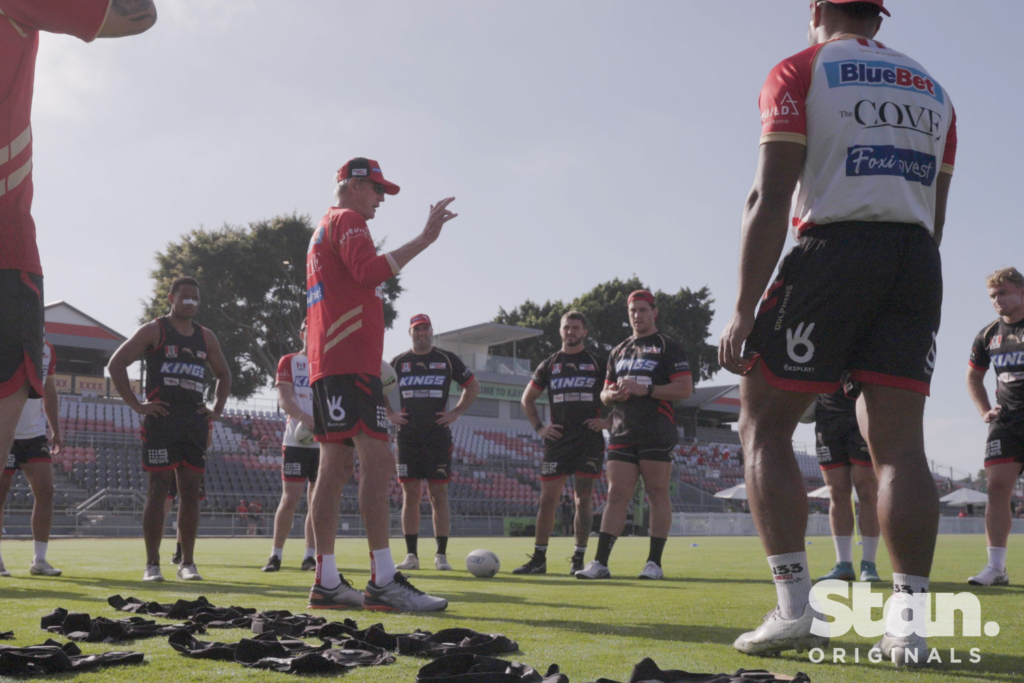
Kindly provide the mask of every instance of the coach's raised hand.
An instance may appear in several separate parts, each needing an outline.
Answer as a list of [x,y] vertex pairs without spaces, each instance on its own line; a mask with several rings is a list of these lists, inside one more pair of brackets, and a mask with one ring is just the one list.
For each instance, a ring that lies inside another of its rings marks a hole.
[[446,209],[456,198],[448,197],[431,206],[426,224],[422,232],[408,243],[390,253],[391,258],[399,270],[420,253],[437,240],[445,223],[459,215]]

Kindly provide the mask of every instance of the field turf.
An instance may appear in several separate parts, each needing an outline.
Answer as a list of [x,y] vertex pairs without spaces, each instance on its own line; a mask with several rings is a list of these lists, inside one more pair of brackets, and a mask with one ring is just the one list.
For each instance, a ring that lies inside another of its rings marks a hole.
[[[815,683],[858,681],[1024,681],[1024,587],[972,588],[982,604],[982,622],[997,621],[1002,629],[996,638],[932,638],[928,644],[940,649],[944,663],[921,671],[894,672],[890,663],[866,663],[869,640],[850,633],[832,642],[848,651],[848,663],[809,663],[806,654],[767,659],[753,658],[735,652],[730,645],[738,634],[755,626],[776,601],[764,557],[757,538],[670,538],[664,557],[666,579],[656,583],[635,579],[646,558],[647,539],[620,538],[611,559],[612,581],[586,582],[567,576],[570,539],[552,539],[547,575],[519,577],[510,573],[533,547],[529,539],[451,539],[448,553],[456,572],[424,570],[409,573],[416,586],[451,600],[449,610],[436,616],[408,616],[361,612],[320,612],[330,619],[355,618],[362,627],[381,621],[389,632],[463,627],[504,634],[518,641],[522,652],[513,657],[543,672],[554,662],[576,683],[606,677],[625,682],[634,663],[649,655],[664,669],[712,672],[764,668],[791,675],[804,670]],[[305,612],[312,573],[298,571],[302,540],[289,540],[281,573],[265,574],[259,571],[270,551],[268,539],[201,539],[196,557],[204,582],[186,583],[175,580],[173,566],[164,565],[165,584],[142,584],[142,540],[59,540],[50,544],[50,561],[65,571],[60,579],[29,576],[31,542],[3,540],[2,553],[12,578],[0,578],[0,631],[15,630],[15,640],[2,643],[24,645],[42,643],[49,634],[39,629],[39,618],[59,606],[97,616],[124,617],[105,603],[115,593],[163,602],[205,595],[212,603]],[[115,648],[145,651],[146,665],[60,677],[64,680],[143,681],[296,680],[290,675],[247,670],[233,663],[189,660],[175,653],[163,639],[152,639],[117,645],[81,644],[86,654]],[[986,553],[983,536],[941,536],[932,581],[932,592],[967,591],[966,578],[981,568]],[[357,670],[346,675],[348,682],[412,681],[424,660],[400,656],[395,665]],[[338,541],[339,568],[360,587],[367,580],[368,558],[365,540]],[[480,546],[496,552],[502,559],[502,572],[493,579],[475,579],[464,570],[464,555]],[[812,573],[823,574],[835,559],[829,537],[815,537],[808,548]],[[1011,579],[1024,577],[1024,544],[1013,536],[1009,556]],[[199,638],[231,642],[248,635],[240,630],[214,630]],[[423,562],[432,566],[432,539],[420,539]],[[884,579],[892,576],[888,558],[882,548],[878,567]],[[391,544],[397,561],[404,557],[404,544],[397,538]],[[971,665],[967,650],[980,647],[981,662]],[[850,662],[855,648],[860,648],[861,664]],[[951,647],[963,664],[949,663]],[[174,548],[165,541],[165,561]]]

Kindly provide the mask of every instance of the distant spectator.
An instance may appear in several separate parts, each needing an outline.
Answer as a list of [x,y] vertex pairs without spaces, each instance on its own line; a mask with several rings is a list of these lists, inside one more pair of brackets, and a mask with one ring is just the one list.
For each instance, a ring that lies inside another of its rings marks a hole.
[[249,513],[251,513],[248,517],[248,535],[255,536],[258,532],[258,525],[260,520],[260,516],[262,512],[262,505],[256,500],[254,500],[249,503]]
[[240,522],[243,528],[248,526],[249,522],[248,514],[249,512],[249,508],[245,499],[241,499],[236,511]]

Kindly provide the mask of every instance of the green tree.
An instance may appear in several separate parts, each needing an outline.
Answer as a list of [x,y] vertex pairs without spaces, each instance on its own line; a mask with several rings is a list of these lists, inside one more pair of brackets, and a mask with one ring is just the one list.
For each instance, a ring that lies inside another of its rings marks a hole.
[[[153,296],[147,301],[140,323],[167,314],[169,288],[174,279],[182,275],[193,276],[199,282],[202,302],[196,320],[213,331],[218,337],[233,376],[232,396],[242,399],[273,383],[279,357],[302,347],[298,329],[306,314],[306,253],[314,228],[309,216],[292,214],[251,223],[246,227],[226,225],[216,230],[197,229],[189,233],[157,255],[157,267],[150,273],[154,283]],[[396,276],[384,284],[384,308],[386,325],[390,328],[397,315],[394,303],[403,290]]]
[[[588,346],[605,354],[631,334],[627,314],[627,298],[632,291],[648,288],[635,276],[626,280],[615,279],[598,285],[567,304],[561,301],[548,301],[541,305],[529,300],[508,311],[500,307],[494,322],[536,328],[544,331],[542,336],[516,343],[516,352],[521,357],[527,358],[535,365],[560,348],[559,324],[561,316],[570,309],[580,310],[588,319]],[[674,294],[655,292],[659,307],[658,328],[681,342],[694,371],[694,382],[706,380],[718,370],[717,347],[706,342],[714,312],[711,294],[707,287],[694,291],[684,287]],[[512,355],[512,344],[493,347],[492,352],[501,355]]]

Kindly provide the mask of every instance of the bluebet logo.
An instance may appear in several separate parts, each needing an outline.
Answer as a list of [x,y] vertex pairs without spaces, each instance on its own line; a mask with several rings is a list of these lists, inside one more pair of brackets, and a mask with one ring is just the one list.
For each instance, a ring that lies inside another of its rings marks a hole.
[[911,67],[897,65],[889,62],[879,61],[846,60],[837,62],[829,62],[824,65],[827,79],[830,88],[857,86],[882,87],[919,93],[930,97],[940,103],[946,102],[943,88],[925,72]]
[[323,283],[317,283],[314,287],[310,288],[307,293],[307,307],[310,307],[320,302],[323,298]]
[[891,145],[856,145],[848,148],[846,166],[846,177],[877,176],[881,175],[901,177],[910,182],[919,182],[926,187],[931,187],[937,173],[936,156],[910,149],[897,148]]

